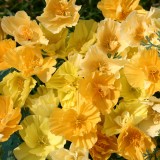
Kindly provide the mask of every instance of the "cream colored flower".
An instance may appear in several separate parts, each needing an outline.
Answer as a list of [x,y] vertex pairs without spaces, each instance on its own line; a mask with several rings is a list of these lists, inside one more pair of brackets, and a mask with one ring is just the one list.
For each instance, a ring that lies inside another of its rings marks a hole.
[[56,63],[56,61],[54,58],[50,57],[43,58],[42,55],[42,53],[39,47],[31,46],[20,46],[11,50],[10,49],[6,55],[5,53],[4,59],[8,64],[11,67],[13,67],[20,71],[25,77],[29,77],[33,75],[37,75],[40,80],[44,82],[47,82],[51,77],[52,73],[54,73],[56,69],[53,67]]
[[[125,47],[125,45],[121,44],[120,39],[120,28],[121,24],[118,22],[111,19],[106,18],[106,19],[100,22],[98,26],[97,33],[97,41],[96,46],[102,50],[105,54],[109,54],[113,55],[117,54],[121,49],[121,52]],[[122,48],[123,46],[123,49]]]
[[35,86],[36,85],[36,81],[31,77],[25,78],[21,73],[13,71],[15,72],[11,73],[10,73],[4,77],[2,81],[0,83],[0,93],[7,96],[11,96],[12,100],[13,98],[14,105],[19,107],[23,107],[24,104],[28,96],[31,91]]
[[22,129],[22,126],[18,124],[21,118],[20,108],[16,107],[18,108],[12,109],[17,106],[13,106],[13,102],[11,98],[12,97],[6,96],[2,96],[1,94],[0,99],[0,107],[1,105],[0,110],[0,142],[2,142],[7,141],[12,134],[18,130]]
[[145,40],[145,36],[150,36],[151,33],[153,33],[153,30],[150,29],[148,25],[148,22],[146,18],[146,15],[140,15],[135,11],[131,13],[130,13],[126,20],[121,23],[120,37],[120,41],[124,42],[124,40],[126,44],[124,45],[132,47],[138,47],[143,39],[144,40]]
[[149,102],[146,104],[150,107],[148,107],[148,111],[147,118],[142,121],[138,126],[141,130],[142,130],[147,134],[152,137],[158,136],[160,133],[160,99],[157,98],[153,96],[149,98]]
[[148,113],[147,106],[148,105],[143,104],[139,101],[135,101],[137,100],[133,101],[129,101],[125,102],[125,101],[120,102],[120,104],[116,106],[116,109],[112,110],[110,113],[105,115],[105,121],[103,127],[103,133],[104,133],[108,136],[113,136],[113,135],[121,133],[121,132],[125,126],[129,123],[135,124],[135,125],[139,123],[147,117],[147,111]]
[[119,154],[125,158],[127,159],[134,160],[144,160],[144,158],[143,154],[147,152],[148,151],[153,152],[154,148],[156,147],[149,136],[145,135],[142,131],[135,127],[131,125],[126,126],[128,127],[124,127],[122,131],[118,137],[117,143],[118,141],[118,146]]
[[138,5],[140,0],[101,0],[98,4],[97,6],[102,12],[104,16],[104,17],[108,18],[112,18],[114,20],[122,21],[126,19],[126,18],[129,14],[130,13],[135,10],[136,10],[140,13],[145,13],[145,11]]
[[44,44],[46,45],[48,44],[48,40],[43,36],[43,33],[41,29],[35,20],[33,21],[30,20],[30,18],[25,11],[19,11],[13,16],[3,17],[1,22],[2,28],[6,33],[14,37],[17,42],[22,45]]
[[72,144],[74,143],[72,143],[69,149],[69,150],[62,148],[58,150],[56,150],[50,153],[48,157],[46,157],[50,160],[63,160],[61,159],[70,160],[89,160],[88,155],[89,157],[89,153],[87,149],[83,148],[76,147]]
[[48,118],[46,118],[39,116],[33,115],[29,115],[31,116],[27,116],[22,122],[21,125],[23,126],[23,130],[22,130],[19,132],[24,142],[14,149],[14,152],[13,150],[15,157],[19,160],[25,160],[23,159],[30,160],[45,160],[48,155],[50,152],[63,147],[65,143],[65,140],[60,136],[56,136],[50,132],[49,127],[49,123]]
[[63,28],[75,26],[76,25],[78,20],[80,16],[78,12],[79,11],[81,7],[76,5],[75,4],[75,0],[46,0],[46,7],[45,7],[43,12],[42,15],[37,17],[37,19],[41,22],[43,26],[53,33],[55,34],[60,32]]

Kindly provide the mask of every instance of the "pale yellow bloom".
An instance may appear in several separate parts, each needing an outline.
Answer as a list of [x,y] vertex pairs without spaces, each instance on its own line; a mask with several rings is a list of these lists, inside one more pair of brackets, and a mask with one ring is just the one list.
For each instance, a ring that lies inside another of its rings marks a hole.
[[58,107],[59,101],[57,96],[56,91],[52,90],[54,89],[49,89],[44,86],[40,86],[37,88],[37,92],[33,95],[29,95],[26,101],[26,104],[35,115],[39,115],[45,117],[49,117],[52,112],[53,107]]
[[69,149],[69,150],[62,148],[58,150],[56,150],[50,153],[48,157],[46,157],[50,160],[63,160],[61,159],[70,160],[89,160],[88,155],[89,157],[89,153],[87,149],[83,148],[76,147],[72,144],[74,143],[72,143]]
[[30,160],[45,160],[47,156],[50,152],[63,147],[65,143],[65,140],[60,136],[56,136],[50,132],[49,127],[49,123],[48,118],[40,117],[42,116],[30,115],[32,116],[28,116],[22,121],[21,125],[23,126],[23,130],[22,130],[19,132],[24,142],[14,149],[14,152],[13,150],[15,157],[19,160],[25,160],[23,159]]
[[100,73],[95,72],[95,73],[88,76],[81,80],[80,79],[79,86],[79,91],[84,98],[92,102],[99,110],[102,114],[104,114],[109,113],[114,106],[118,101],[118,99],[120,95],[120,84],[119,80],[116,79],[114,75],[98,74]]
[[149,136],[145,135],[142,131],[135,127],[130,124],[126,127],[124,127],[122,131],[118,137],[117,143],[118,141],[118,146],[119,154],[125,158],[131,160],[144,160],[143,154],[147,151],[153,152],[154,148],[156,147]]
[[124,60],[108,58],[106,54],[96,46],[92,46],[88,51],[85,56],[85,57],[82,61],[82,63],[80,67],[81,69],[79,73],[82,77],[85,77],[95,72],[102,74],[114,75],[117,78],[115,79],[119,79],[120,76],[119,71],[124,66],[125,62]]
[[140,45],[141,41],[145,39],[145,36],[149,36],[151,33],[150,29],[147,23],[146,15],[139,15],[136,11],[131,13],[130,13],[126,20],[121,23],[120,37],[120,41],[124,42],[124,40],[126,44],[124,45],[128,46],[133,47],[138,47]]
[[122,47],[125,48],[125,45],[124,47],[122,43],[121,45],[120,38],[120,28],[121,24],[118,22],[111,19],[106,18],[106,19],[100,22],[98,26],[97,33],[97,41],[96,45],[106,54],[109,54],[114,55],[121,50],[123,50]]
[[10,73],[4,77],[2,81],[0,83],[0,93],[7,96],[10,95],[13,100],[15,106],[22,107],[24,104],[28,96],[31,91],[35,86],[36,85],[36,81],[31,77],[26,78],[20,73],[14,71],[13,73]]
[[130,13],[134,10],[136,10],[140,13],[145,13],[145,11],[138,5],[140,0],[101,0],[98,4],[97,6],[102,12],[104,16],[104,17],[108,18],[112,18],[114,20],[122,21],[126,19],[126,18],[129,14]]
[[10,98],[12,97],[6,96],[2,96],[1,94],[0,99],[0,106],[1,104],[0,111],[0,121],[1,119],[0,124],[0,142],[2,142],[7,141],[12,134],[18,130],[22,129],[22,126],[18,124],[21,118],[20,108],[16,107],[18,108],[12,109],[14,108],[12,99]]
[[63,109],[58,108],[54,108],[50,119],[51,127],[51,132],[55,134],[56,135],[60,135],[65,137],[65,139],[70,141],[77,147],[86,148],[88,149],[92,147],[96,142],[97,141],[96,128],[97,123],[101,120],[100,118],[100,114],[96,107],[91,104],[91,103],[83,101],[80,98],[80,103],[77,103],[74,109],[63,110]]
[[68,33],[68,29],[66,28],[60,31],[59,33],[55,34],[54,34],[45,28],[41,25],[42,30],[46,38],[49,40],[48,45],[43,45],[42,47],[45,52],[46,52],[45,54],[49,56],[53,56],[57,58],[65,58],[67,55],[66,50],[65,52],[66,48],[66,40]]
[[19,11],[13,16],[3,17],[1,22],[2,28],[6,33],[14,37],[17,42],[22,45],[26,45],[31,44],[31,45],[36,44],[45,44],[45,46],[48,42],[48,41],[43,35],[43,33],[41,29],[35,20],[32,21],[25,11]]
[[78,20],[80,16],[78,12],[79,11],[81,7],[76,5],[75,4],[75,0],[46,0],[46,6],[44,9],[43,13],[39,16],[36,18],[40,21],[42,25],[50,31],[55,34],[60,32],[63,28],[75,26],[76,25]]
[[10,68],[10,66],[6,63],[4,59],[4,55],[11,49],[14,49],[16,46],[16,42],[10,39],[7,39],[0,41],[0,70],[2,70]]
[[144,50],[146,49],[139,51],[139,53],[132,57],[131,61],[125,65],[124,69],[124,73],[126,77],[128,82],[131,86],[135,88],[139,88],[145,90],[145,96],[148,97],[152,96],[155,92],[160,90],[160,59],[159,59],[157,50]]
[[116,106],[116,109],[112,110],[110,113],[105,115],[105,120],[103,128],[103,134],[104,132],[107,136],[111,136],[115,134],[119,134],[127,124],[131,122],[136,125],[137,124],[139,123],[147,117],[147,111],[148,113],[147,106],[148,105],[143,104],[138,101],[134,100],[136,101],[120,102],[120,104]]
[[89,150],[90,154],[92,158],[92,159],[97,160],[106,160],[110,157],[112,153],[116,153],[118,149],[117,143],[117,139],[116,136],[112,136],[108,137],[104,134],[101,131],[102,127],[99,127],[98,125],[98,129],[97,133],[98,139],[94,146]]
[[52,67],[56,64],[56,60],[54,58],[50,57],[43,58],[42,55],[40,48],[32,46],[20,46],[16,48],[11,50],[6,54],[5,53],[4,60],[11,66],[9,67],[13,67],[20,71],[25,77],[29,77],[33,75],[37,75],[40,80],[44,82],[47,82],[51,77],[52,73],[56,72],[54,67]]
[[160,133],[160,99],[153,96],[151,97],[150,97],[148,102],[146,103],[148,106],[148,113],[147,118],[142,121],[138,126],[141,130],[142,130],[147,134],[152,137],[158,136]]
[[73,52],[77,52],[83,54],[85,54],[87,52],[91,45],[95,44],[96,38],[97,22],[93,20],[80,20],[76,26],[74,32],[70,34],[70,37],[68,42],[67,51],[68,53]]

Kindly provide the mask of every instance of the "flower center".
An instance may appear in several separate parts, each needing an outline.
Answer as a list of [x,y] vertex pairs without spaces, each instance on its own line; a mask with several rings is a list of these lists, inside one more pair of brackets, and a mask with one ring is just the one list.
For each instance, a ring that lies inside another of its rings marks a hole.
[[148,78],[149,80],[155,83],[160,79],[160,75],[159,70],[158,71],[156,67],[149,67],[149,71],[148,75],[149,73]]
[[68,4],[66,3],[61,2],[57,8],[56,9],[56,14],[60,16],[70,16],[70,12],[68,11],[69,9],[68,8]]
[[23,79],[20,77],[18,77],[16,83],[18,84],[16,84],[18,88],[19,91],[22,91],[23,89],[24,83],[24,79]]
[[26,40],[32,40],[33,38],[33,31],[28,27],[30,26],[22,25],[19,27],[19,32],[20,36]]
[[131,131],[133,132],[128,135],[129,136],[128,139],[129,144],[134,145],[132,146],[138,147],[139,146],[141,142],[140,143],[141,139],[141,134],[139,132]]

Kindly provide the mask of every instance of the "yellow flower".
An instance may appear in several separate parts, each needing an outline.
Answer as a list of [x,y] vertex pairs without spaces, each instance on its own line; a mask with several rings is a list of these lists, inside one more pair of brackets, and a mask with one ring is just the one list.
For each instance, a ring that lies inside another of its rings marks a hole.
[[132,57],[131,61],[125,65],[124,69],[124,73],[126,77],[128,82],[131,86],[135,88],[139,88],[145,90],[145,96],[148,97],[152,96],[155,92],[160,90],[160,60],[158,56],[158,52],[157,51],[152,49],[153,50],[141,50],[139,53]]
[[97,141],[96,128],[97,123],[100,121],[100,114],[95,106],[91,105],[93,104],[80,100],[82,101],[76,105],[74,109],[63,110],[59,108],[54,108],[50,120],[51,126],[50,124],[51,132],[54,133],[56,135],[60,135],[66,137],[64,138],[70,141],[77,147],[86,148],[88,149],[92,147],[96,142]]
[[124,66],[125,62],[124,60],[108,58],[106,54],[97,47],[96,46],[92,46],[88,51],[85,56],[85,57],[82,61],[82,63],[80,67],[82,69],[79,72],[80,76],[85,77],[89,75],[90,74],[94,74],[92,73],[96,72],[100,74],[104,74],[113,75],[117,78],[115,79],[119,79],[120,75],[119,70]]
[[143,104],[138,101],[131,101],[125,102],[121,101],[119,105],[116,106],[116,109],[111,111],[110,114],[106,114],[105,116],[105,120],[103,128],[103,134],[104,132],[107,136],[111,136],[115,134],[119,134],[126,125],[131,122],[136,125],[137,124],[141,122],[141,121],[147,117],[147,105]]
[[147,134],[152,137],[158,136],[160,133],[160,99],[153,96],[151,97],[150,97],[148,102],[146,103],[149,107],[148,108],[148,113],[147,118],[142,121],[138,126],[141,130],[142,130]]
[[7,96],[8,95],[12,97],[15,106],[22,107],[24,104],[31,90],[35,87],[36,83],[36,81],[31,77],[26,78],[20,73],[14,71],[13,73],[10,73],[3,78],[3,79],[0,83],[0,93]]
[[70,37],[68,42],[67,51],[68,53],[73,52],[77,52],[83,54],[85,54],[88,50],[91,45],[95,43],[96,39],[97,22],[93,20],[80,20],[76,26],[74,32],[70,34]]
[[91,160],[88,158],[88,154],[89,154],[87,149],[83,148],[76,147],[72,144],[74,143],[72,143],[69,149],[69,150],[62,148],[58,150],[56,150],[50,153],[48,157],[47,158],[47,159],[52,160],[64,160],[62,159],[71,160]]
[[75,0],[46,0],[46,7],[45,7],[43,12],[42,15],[37,17],[37,19],[41,22],[43,26],[53,33],[55,34],[60,32],[63,28],[75,26],[76,25],[78,20],[80,16],[78,12],[79,11],[81,7],[76,5],[75,4]]
[[118,53],[120,49],[121,51],[123,46],[124,48],[126,47],[122,45],[120,41],[120,25],[121,27],[120,23],[111,19],[106,18],[106,19],[100,22],[98,26],[97,35],[97,42],[96,44],[104,53],[113,55],[117,53],[117,51]]
[[145,11],[139,6],[138,5],[140,0],[101,0],[98,4],[97,6],[102,12],[104,16],[104,17],[109,18],[113,18],[111,19],[121,21],[125,20],[125,19],[129,14],[130,13],[134,10],[136,10],[140,13],[144,13]]
[[116,153],[118,149],[117,144],[117,140],[116,136],[112,136],[108,137],[104,134],[101,131],[101,127],[98,126],[98,130],[97,133],[98,139],[96,143],[94,145],[89,151],[91,156],[94,160],[106,160],[110,157],[112,153]]
[[48,45],[44,45],[42,46],[43,50],[47,53],[44,53],[49,56],[53,56],[57,58],[65,58],[67,55],[66,50],[65,52],[66,48],[66,40],[68,33],[68,29],[66,28],[60,31],[59,33],[55,34],[54,34],[42,26],[41,27],[43,32],[46,38],[49,40]]
[[25,160],[23,159],[32,160],[45,160],[47,156],[50,152],[63,147],[65,142],[65,140],[60,136],[56,136],[50,132],[49,127],[49,122],[48,118],[44,118],[40,116],[32,115],[31,116],[27,116],[22,122],[21,125],[23,126],[23,130],[22,130],[19,132],[24,142],[14,149],[14,153],[15,157],[19,160]]
[[154,148],[155,148],[155,144],[154,144],[149,136],[145,135],[142,131],[135,127],[131,125],[126,126],[128,127],[124,127],[122,131],[118,137],[117,143],[118,141],[118,146],[119,154],[122,156],[127,159],[134,160],[144,160],[143,154],[147,152],[148,151],[153,152]]
[[1,94],[0,99],[0,106],[1,104],[0,113],[0,133],[1,139],[0,137],[0,142],[3,142],[8,140],[10,136],[11,135],[18,130],[22,129],[23,128],[19,125],[18,124],[21,118],[20,108],[16,107],[18,108],[13,109],[13,102],[11,98],[12,97],[6,96],[2,96]]
[[17,42],[22,45],[35,44],[45,44],[45,46],[48,42],[48,41],[43,35],[43,33],[41,29],[35,20],[33,21],[30,20],[30,18],[25,11],[19,11],[14,15],[16,16],[3,17],[1,22],[2,28],[6,33],[14,37]]
[[10,66],[6,63],[4,59],[4,55],[11,49],[14,49],[16,46],[16,42],[10,39],[7,39],[0,41],[0,70],[2,70],[10,68]]
[[55,70],[55,68],[53,67],[56,63],[56,61],[54,58],[50,57],[43,58],[42,55],[41,51],[38,47],[30,46],[20,46],[16,48],[11,50],[6,54],[5,53],[4,60],[11,66],[9,67],[13,67],[20,71],[25,77],[29,77],[33,75],[37,75],[40,80],[44,82],[46,82],[50,79],[52,74]]
[[[128,17],[127,16],[126,20],[121,23],[120,37],[120,41],[124,42],[124,40],[126,44],[124,45],[128,46],[133,47],[138,47],[140,45],[141,41],[145,39],[145,36],[149,36],[151,31],[150,30],[149,25],[148,27],[146,16],[144,15],[140,15],[135,11],[131,13],[130,13]],[[152,32],[153,34],[153,31]]]
[[102,114],[105,114],[110,112],[111,108],[115,107],[114,106],[117,102],[120,95],[120,82],[113,76],[115,75],[102,75],[98,73],[94,72],[96,73],[92,74],[81,80],[80,79],[79,86],[79,91],[84,98],[85,98],[93,103],[99,110]]
[[32,95],[29,95],[26,101],[26,104],[35,115],[39,115],[45,117],[49,117],[52,112],[53,107],[57,107],[59,103],[59,101],[56,95],[56,92],[52,89],[48,89],[44,87],[46,86],[39,86],[37,89],[37,90],[36,94]]

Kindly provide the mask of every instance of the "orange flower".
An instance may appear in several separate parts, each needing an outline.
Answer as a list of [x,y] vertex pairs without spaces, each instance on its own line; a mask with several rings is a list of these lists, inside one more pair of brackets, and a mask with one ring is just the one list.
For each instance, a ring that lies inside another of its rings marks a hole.
[[118,147],[117,146],[117,140],[116,136],[112,136],[108,137],[104,134],[102,134],[101,129],[101,127],[98,127],[98,129],[97,133],[98,139],[94,146],[91,148],[89,152],[90,152],[91,156],[94,160],[103,160],[101,159],[105,160],[108,159],[111,155],[113,153],[117,152]]
[[41,16],[38,16],[37,19],[41,22],[44,27],[50,31],[55,34],[60,32],[63,28],[75,26],[76,25],[78,20],[80,16],[78,12],[80,10],[80,6],[76,6],[75,4],[75,0],[46,0],[46,6],[44,9],[44,11]]
[[131,61],[124,67],[124,73],[130,85],[135,88],[145,89],[146,95],[148,97],[152,96],[155,92],[160,90],[160,58],[158,57],[158,53],[157,51],[152,49],[153,50],[144,50],[139,52],[139,53],[132,57]]
[[23,128],[19,125],[18,124],[21,118],[20,108],[17,108],[13,109],[13,102],[11,98],[7,96],[0,96],[0,105],[1,103],[0,112],[0,135],[1,139],[0,137],[0,142],[3,142],[8,140],[11,134],[12,134],[16,131],[20,129],[21,129]]
[[0,41],[0,70],[3,70],[9,68],[11,67],[4,61],[4,56],[7,52],[8,51],[11,49],[15,48],[16,46],[16,42],[10,39],[8,39]]
[[138,10],[138,12],[142,13],[145,11],[139,6],[138,5],[140,0],[101,0],[98,4],[97,6],[102,12],[104,16],[104,17],[109,18],[111,18],[115,20],[121,21],[125,19],[129,14],[130,13],[134,10]]
[[100,121],[100,114],[97,109],[96,107],[89,103],[84,102],[75,107],[75,109],[71,109],[65,110],[67,111],[58,108],[54,108],[50,119],[51,127],[51,132],[55,134],[55,135],[59,135],[63,136],[68,140],[72,142],[77,147],[87,148],[88,149],[92,147],[96,142],[97,141],[96,128],[97,123]]
[[112,107],[117,103],[120,93],[120,84],[119,80],[116,79],[114,75],[102,75],[96,72],[94,74],[90,75],[83,79],[79,81],[79,90],[82,96],[83,96],[88,100],[92,101],[93,104],[99,109],[102,114],[109,113]]
[[154,150],[155,146],[155,145],[152,141],[150,137],[144,134],[142,131],[135,127],[131,125],[125,127],[120,134],[117,141],[118,143],[118,148],[120,155],[127,159],[138,160],[144,160],[143,154],[147,152],[145,151],[149,151],[152,152]]
[[28,46],[21,46],[19,47],[18,47],[9,51],[4,57],[5,61],[12,67],[16,68],[17,70],[21,71],[22,75],[23,75],[26,77],[32,76],[33,75],[37,75],[40,79],[41,81],[46,82],[50,79],[52,74],[55,70],[55,68],[53,67],[56,63],[56,60],[50,57],[43,58],[42,55],[41,51],[38,47]]

